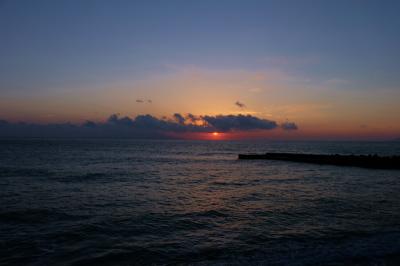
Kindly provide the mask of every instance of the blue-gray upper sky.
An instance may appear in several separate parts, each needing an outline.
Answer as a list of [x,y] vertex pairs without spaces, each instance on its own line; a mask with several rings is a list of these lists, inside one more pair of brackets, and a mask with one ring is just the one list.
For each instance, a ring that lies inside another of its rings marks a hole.
[[[166,87],[174,86],[179,77],[170,77],[185,69],[195,69],[202,74],[202,82],[209,81],[213,71],[222,71],[222,77],[216,83],[224,92],[227,86],[222,86],[224,75],[235,76],[235,70],[250,73],[279,73],[285,76],[284,82],[274,80],[270,83],[286,87],[304,82],[304,87],[326,86],[335,91],[351,90],[351,97],[356,98],[365,92],[369,95],[368,104],[376,97],[369,93],[384,89],[396,96],[400,86],[400,15],[400,1],[305,1],[237,1],[233,0],[169,1],[42,1],[0,0],[0,93],[14,105],[24,105],[26,109],[19,109],[19,115],[14,117],[10,114],[18,111],[9,106],[0,108],[0,115],[6,118],[21,119],[25,117],[21,110],[35,109],[39,98],[45,97],[47,101],[59,102],[60,95],[69,95],[68,101],[73,102],[74,97],[96,97],[92,94],[110,94],[111,86],[117,86],[116,94],[132,93],[132,104],[138,96],[156,99],[163,86],[163,78],[168,80]],[[253,100],[242,93],[237,93],[234,98],[245,102],[251,108]],[[303,99],[299,104],[322,103],[314,96],[310,96],[308,101]],[[191,112],[180,105],[179,99],[170,105],[176,105],[179,112]],[[260,105],[254,100],[253,109],[261,114]],[[37,103],[28,108],[26,101],[30,97]],[[268,107],[282,102],[282,97],[277,97],[276,102],[269,102]],[[162,107],[155,104],[156,114],[162,114]],[[148,94],[143,92],[145,86],[153,88]],[[37,115],[51,112],[50,107]],[[117,103],[110,101],[108,108],[113,107]],[[248,90],[264,90],[259,86]],[[106,100],[97,100],[105,106]],[[314,94],[312,90],[302,94]],[[357,123],[365,123],[360,117]],[[293,104],[293,100],[288,99],[288,104]],[[35,119],[27,114],[26,119]],[[130,91],[129,84],[135,84]],[[211,107],[206,106],[208,114]]]
[[2,1],[0,3],[0,47],[1,89],[29,89],[34,83],[38,86],[51,86],[60,82],[88,82],[105,79],[115,79],[121,76],[159,70],[162,64],[193,64],[217,67],[238,66],[255,67],[266,62],[258,62],[257,59],[271,56],[321,58],[325,63],[317,66],[313,65],[301,70],[325,77],[338,76],[365,80],[369,84],[378,82],[398,86],[400,63],[400,36],[399,1],[235,1],[53,1]]

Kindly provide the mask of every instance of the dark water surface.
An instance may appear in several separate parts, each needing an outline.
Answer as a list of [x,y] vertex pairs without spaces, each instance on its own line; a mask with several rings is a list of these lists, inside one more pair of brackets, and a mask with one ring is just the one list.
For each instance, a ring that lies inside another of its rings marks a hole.
[[400,170],[380,170],[274,161],[237,161],[237,154],[247,152],[289,152],[400,155],[400,142],[228,142],[178,141],[100,140],[0,140],[0,265],[104,265],[195,264],[239,265],[244,264],[267,265],[324,265],[397,263],[400,252]]

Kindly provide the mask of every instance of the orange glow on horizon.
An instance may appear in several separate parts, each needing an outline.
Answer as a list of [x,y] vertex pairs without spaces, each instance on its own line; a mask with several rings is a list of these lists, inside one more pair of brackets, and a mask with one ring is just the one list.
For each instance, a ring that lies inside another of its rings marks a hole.
[[305,141],[310,140],[391,140],[396,138],[400,134],[395,134],[383,131],[373,131],[363,130],[366,132],[345,130],[339,131],[341,130],[314,130],[310,128],[305,129],[301,129],[297,131],[286,131],[277,129],[273,130],[234,131],[226,132],[196,132],[176,133],[170,132],[168,136],[175,139],[194,140],[226,141],[231,140],[301,140]]
[[195,140],[211,140],[215,141],[224,140],[230,140],[235,139],[233,134],[230,131],[229,133],[225,132],[224,133],[220,132],[199,132],[179,133],[174,133],[170,132],[167,136],[178,139]]

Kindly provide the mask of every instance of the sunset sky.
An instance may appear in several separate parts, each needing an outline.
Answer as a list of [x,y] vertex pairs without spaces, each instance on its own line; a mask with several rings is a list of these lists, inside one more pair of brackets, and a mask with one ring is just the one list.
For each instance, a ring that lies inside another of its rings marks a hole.
[[[160,121],[170,121],[158,125],[170,135],[185,136],[187,130],[194,135],[217,130],[224,132],[214,138],[229,136],[239,138],[310,139],[392,139],[400,137],[400,1],[222,1],[24,1],[0,0],[0,119],[16,128],[19,121],[37,125],[60,124],[69,123],[81,125],[88,120],[105,127],[107,123],[120,123],[108,119],[113,114],[118,114],[119,119],[127,116],[134,122],[137,115],[150,115]],[[198,127],[208,125],[205,130],[195,127],[187,114],[197,116]],[[285,123],[297,126],[286,130]],[[248,125],[248,118],[257,118]],[[230,126],[221,126],[229,119]],[[186,120],[179,121],[178,113]],[[277,123],[269,128],[269,122]]]

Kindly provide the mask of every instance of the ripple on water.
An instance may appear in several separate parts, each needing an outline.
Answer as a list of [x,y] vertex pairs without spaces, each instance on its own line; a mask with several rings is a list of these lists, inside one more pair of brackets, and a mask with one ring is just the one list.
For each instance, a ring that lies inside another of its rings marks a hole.
[[238,265],[256,264],[263,265],[334,265],[383,261],[392,254],[400,254],[400,181],[398,171],[384,171],[278,162],[243,162],[236,160],[236,154],[242,152],[288,151],[342,153],[354,149],[361,152],[376,151],[385,154],[400,149],[395,144],[385,145],[381,143],[343,143],[199,142],[110,140],[58,140],[44,141],[37,140],[20,142],[0,142],[0,231],[1,235],[0,264],[29,265],[147,265],[151,264]]

